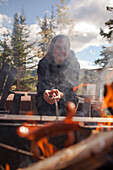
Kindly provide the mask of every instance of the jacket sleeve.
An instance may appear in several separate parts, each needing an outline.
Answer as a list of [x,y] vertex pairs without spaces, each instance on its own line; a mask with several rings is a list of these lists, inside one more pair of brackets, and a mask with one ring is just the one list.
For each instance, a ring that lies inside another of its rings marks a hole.
[[47,83],[46,76],[47,78],[46,73],[46,69],[47,71],[46,66],[44,60],[43,59],[39,61],[37,72],[38,76],[37,91],[36,101],[37,111],[39,107],[40,108],[45,102],[44,97],[43,99],[43,94],[47,86]]

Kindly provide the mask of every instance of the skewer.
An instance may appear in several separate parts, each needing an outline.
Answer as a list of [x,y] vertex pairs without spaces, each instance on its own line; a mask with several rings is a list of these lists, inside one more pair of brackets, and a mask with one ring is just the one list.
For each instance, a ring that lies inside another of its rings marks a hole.
[[56,109],[56,119],[58,122],[58,115],[59,117],[58,108],[58,103],[56,99],[54,97]]
[[55,101],[56,113],[56,119],[58,122],[58,115],[59,117],[58,108],[58,103],[55,97],[51,94],[51,97],[53,97]]

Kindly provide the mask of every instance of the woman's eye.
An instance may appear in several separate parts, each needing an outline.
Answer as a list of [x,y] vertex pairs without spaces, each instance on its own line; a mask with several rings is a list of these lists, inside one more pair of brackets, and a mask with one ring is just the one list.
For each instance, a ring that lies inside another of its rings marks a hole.
[[67,49],[64,47],[56,46],[58,47],[56,48],[62,50],[60,49],[65,50]]

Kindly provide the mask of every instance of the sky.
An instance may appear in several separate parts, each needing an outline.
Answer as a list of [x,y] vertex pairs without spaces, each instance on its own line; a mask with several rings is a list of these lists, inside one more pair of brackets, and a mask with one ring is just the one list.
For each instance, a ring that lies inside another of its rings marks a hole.
[[[99,58],[100,58],[100,53],[102,50],[102,46],[109,46],[108,42],[99,34],[100,30],[100,28],[102,28],[106,31],[107,31],[107,27],[105,27],[105,22],[112,18],[113,13],[110,12],[106,10],[107,5],[108,6],[113,6],[113,0],[67,0],[67,6],[69,7],[69,11],[68,11],[70,15],[74,20],[75,24],[74,31],[73,40],[71,43],[71,47],[74,51],[79,62],[81,68],[85,68],[90,69],[98,67],[98,66],[94,64],[94,61]],[[0,39],[2,35],[7,29],[7,28],[11,31],[12,31],[13,25],[13,18],[15,13],[21,14],[23,8],[26,19],[26,23],[29,25],[30,33],[30,40],[33,41],[37,38],[37,33],[38,33],[40,29],[38,23],[37,16],[43,19],[45,12],[49,18],[50,16],[51,12],[51,8],[52,4],[55,12],[56,8],[56,3],[57,3],[61,2],[58,0],[0,0]]]

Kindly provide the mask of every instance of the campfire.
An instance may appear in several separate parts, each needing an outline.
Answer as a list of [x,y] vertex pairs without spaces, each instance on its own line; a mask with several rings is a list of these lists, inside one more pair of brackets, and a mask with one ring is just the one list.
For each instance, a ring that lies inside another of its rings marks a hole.
[[[97,121],[95,128],[91,128],[94,126],[88,125],[87,127],[87,123],[78,121],[74,121],[73,119],[76,114],[76,110],[77,110],[73,102],[68,102],[67,105],[67,115],[65,119],[61,121],[57,120],[52,122],[53,123],[44,123],[42,126],[38,125],[35,121],[34,126],[30,126],[29,122],[23,123],[17,130],[18,135],[23,138],[28,138],[31,142],[31,150],[34,155],[34,157],[38,160],[53,156],[53,155],[57,155],[56,153],[62,150],[55,147],[50,143],[49,142],[49,137],[54,137],[58,135],[67,134],[67,138],[64,145],[64,148],[70,148],[70,146],[74,146],[75,144],[75,149],[77,144],[79,145],[81,142],[85,142],[88,139],[92,138],[92,134],[96,134],[101,132],[99,131],[104,131],[105,133],[112,129],[112,125],[111,121]],[[113,83],[109,84],[108,86],[107,83],[104,87],[104,92],[103,101],[101,102],[97,100],[97,105],[92,105],[93,109],[98,111],[101,115],[100,119],[101,118],[113,118],[112,114],[113,104],[112,93],[113,95]],[[76,145],[75,143],[73,143],[74,139],[74,133],[79,133],[79,136],[82,136],[82,140],[81,138],[76,141]],[[81,86],[87,86],[87,84],[83,84],[73,88],[74,92],[75,91]],[[84,98],[85,102],[90,102],[91,104],[91,98]],[[38,149],[38,145],[41,148],[42,154],[41,156]],[[110,115],[106,115],[106,109],[108,110]],[[112,136],[110,132],[111,138]]]
[[76,122],[72,120],[72,119],[76,112],[76,108],[74,103],[70,102],[68,102],[67,105],[67,114],[66,118],[62,121],[57,121],[50,123],[46,123],[41,127],[40,127],[37,125],[32,127],[27,123],[25,123],[17,129],[17,132],[20,137],[25,137],[31,140],[31,149],[34,154],[34,156],[38,158],[40,157],[39,152],[37,149],[37,145],[38,147],[39,145],[42,150],[43,154],[44,157],[48,157],[52,155],[58,151],[60,149],[56,148],[48,142],[48,137],[53,136],[55,136],[60,135],[65,133],[67,134],[67,138],[65,142],[64,147],[68,147],[72,145],[74,141],[74,132],[78,132],[79,131],[81,135],[82,135],[84,139],[91,133],[91,130],[89,129],[85,129],[79,125],[79,122]]
[[[112,97],[113,91],[113,83],[105,84],[104,87],[103,100],[101,101],[95,98],[96,103],[92,103],[91,95],[88,99],[87,95],[84,99],[85,103],[90,103],[92,107],[92,111],[95,110],[99,113],[100,117],[76,117],[77,110],[77,106],[74,105],[74,103],[70,102],[67,103],[67,116],[62,118],[56,116],[56,121],[54,118],[52,121],[48,119],[44,124],[43,117],[40,122],[37,115],[35,116],[33,111],[28,112],[26,115],[20,115],[16,116],[14,120],[21,120],[25,121],[16,129],[17,134],[20,139],[27,139],[30,143],[29,148],[29,152],[6,145],[1,144],[1,147],[23,154],[27,156],[28,155],[33,158],[36,163],[36,169],[41,169],[42,164],[40,160],[44,160],[44,168],[51,169],[55,169],[56,166],[58,166],[58,169],[67,168],[73,166],[77,168],[83,167],[81,169],[85,168],[89,168],[89,166],[99,167],[104,166],[105,163],[109,163],[108,156],[112,159],[113,134],[112,133],[113,124],[112,126],[113,120],[112,112],[113,106],[113,101]],[[58,147],[50,142],[49,138],[56,139],[63,135],[67,135],[63,143],[61,147]],[[73,88],[74,91],[81,87],[87,87],[87,84],[82,84],[78,86]],[[10,163],[6,161],[5,165],[7,170],[10,169]],[[8,115],[7,116],[7,120],[11,119],[11,116],[14,118],[14,115]],[[96,162],[94,166],[95,159],[98,160],[99,158],[99,164]],[[34,170],[35,168],[30,168]],[[65,156],[68,154],[68,157]],[[60,159],[64,161],[60,161]],[[58,161],[57,163],[58,159],[60,163]],[[37,122],[38,119],[38,124]],[[76,136],[76,141],[75,139]]]

